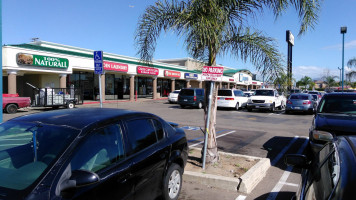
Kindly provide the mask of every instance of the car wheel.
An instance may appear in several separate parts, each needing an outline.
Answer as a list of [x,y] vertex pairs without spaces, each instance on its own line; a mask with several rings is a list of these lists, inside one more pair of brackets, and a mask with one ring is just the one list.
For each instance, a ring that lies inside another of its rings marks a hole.
[[174,163],[169,167],[169,168],[164,178],[164,188],[163,192],[164,192],[163,196],[165,200],[174,200],[178,199],[179,194],[182,186],[182,175],[183,171],[181,167],[178,165]]
[[275,104],[273,103],[270,109],[270,110],[272,113],[275,112]]
[[252,110],[252,108],[247,108],[248,112],[251,112]]
[[180,105],[180,106],[182,109],[185,108],[185,105]]
[[287,110],[286,109],[285,114],[290,114],[290,112],[291,111]]
[[202,102],[199,102],[198,107],[200,110],[201,108],[202,110],[203,106]]
[[17,107],[15,104],[8,104],[5,109],[6,109],[6,112],[10,114],[16,113],[18,108]]
[[67,104],[67,108],[70,109],[74,108],[75,106],[74,102],[68,102]]
[[239,104],[238,101],[235,107],[235,110],[239,110],[240,108],[239,109]]

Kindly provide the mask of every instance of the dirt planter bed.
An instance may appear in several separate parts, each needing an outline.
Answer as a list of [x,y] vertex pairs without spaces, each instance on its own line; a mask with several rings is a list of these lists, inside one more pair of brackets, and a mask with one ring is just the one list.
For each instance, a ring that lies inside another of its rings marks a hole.
[[189,181],[196,182],[213,187],[246,193],[250,193],[253,189],[265,176],[270,166],[270,160],[266,158],[262,158],[242,155],[236,154],[227,153],[219,151],[220,159],[218,164],[212,165],[207,163],[205,171],[201,168],[201,148],[190,148],[189,152],[189,156],[187,164],[183,177],[184,181]]

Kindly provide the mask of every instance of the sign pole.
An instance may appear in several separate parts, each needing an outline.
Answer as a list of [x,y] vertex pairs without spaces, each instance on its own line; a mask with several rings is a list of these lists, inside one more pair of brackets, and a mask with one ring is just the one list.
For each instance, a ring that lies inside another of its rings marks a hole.
[[207,113],[208,112],[206,127],[204,143],[203,158],[203,170],[205,169],[206,157],[207,146],[209,131],[209,124],[211,111],[212,97],[213,90],[214,86],[214,82],[212,81],[210,81],[210,92],[208,97],[209,101],[208,109]]
[[98,74],[99,86],[99,94],[100,104],[100,108],[102,108],[103,107],[102,94],[101,79],[101,74]]
[[97,74],[98,74],[99,86],[99,93],[100,105],[101,109],[103,107],[102,96],[101,78],[101,76],[103,73],[103,51],[94,51],[94,56],[93,54],[94,60],[94,73]]

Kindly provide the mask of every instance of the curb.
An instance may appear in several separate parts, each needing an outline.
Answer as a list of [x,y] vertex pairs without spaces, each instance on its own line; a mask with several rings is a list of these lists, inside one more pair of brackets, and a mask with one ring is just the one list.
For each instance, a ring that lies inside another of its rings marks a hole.
[[[249,159],[259,159],[259,161],[244,174],[239,178],[234,178],[221,176],[210,174],[205,174],[198,172],[184,171],[183,178],[184,180],[196,182],[206,185],[213,186],[217,188],[226,189],[234,191],[238,191],[240,192],[249,194],[261,180],[265,177],[268,170],[270,166],[270,160],[267,158],[263,158],[243,155],[237,154],[227,153],[219,151],[219,154],[234,156],[239,157],[243,157]],[[195,149],[201,149],[199,148],[190,148]]]

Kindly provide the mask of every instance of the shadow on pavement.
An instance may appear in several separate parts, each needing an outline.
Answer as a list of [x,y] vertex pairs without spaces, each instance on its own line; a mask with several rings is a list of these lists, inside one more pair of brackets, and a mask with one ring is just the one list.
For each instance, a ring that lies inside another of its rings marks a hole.
[[293,198],[294,199],[293,197],[295,196],[295,192],[278,192],[278,194],[272,193],[267,193],[260,196],[254,199],[257,200],[264,200],[268,198],[270,194],[271,195],[276,195],[277,198],[275,199],[281,199],[285,200],[283,199],[287,200],[287,199],[289,200]]

